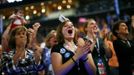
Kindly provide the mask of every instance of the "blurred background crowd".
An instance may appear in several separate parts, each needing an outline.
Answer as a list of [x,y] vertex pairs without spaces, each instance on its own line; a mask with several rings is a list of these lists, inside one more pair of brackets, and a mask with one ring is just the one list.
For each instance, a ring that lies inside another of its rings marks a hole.
[[111,0],[73,0],[40,0],[36,1],[26,0],[5,0],[1,0],[0,3],[0,11],[1,19],[0,23],[3,29],[2,28],[1,33],[5,28],[6,26],[9,22],[9,17],[13,12],[15,7],[19,7],[23,9],[25,19],[26,19],[31,22],[27,25],[25,26],[29,27],[35,22],[39,22],[41,23],[41,27],[40,32],[43,36],[43,37],[51,30],[56,28],[58,24],[57,19],[60,13],[67,17],[80,29],[82,29],[82,25],[86,19],[87,18],[91,18],[89,17],[95,18],[100,28],[101,26],[101,29],[103,24],[107,24],[110,28],[112,24],[112,23],[118,19],[122,19],[126,21],[130,21],[133,14],[133,10],[134,6],[133,7],[134,1],[132,0]]

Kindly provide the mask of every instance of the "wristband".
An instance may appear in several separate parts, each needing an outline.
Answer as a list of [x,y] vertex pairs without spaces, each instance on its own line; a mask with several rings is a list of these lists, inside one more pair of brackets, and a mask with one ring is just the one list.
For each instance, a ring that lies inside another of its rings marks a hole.
[[72,58],[74,57],[71,58],[76,65],[78,63]]

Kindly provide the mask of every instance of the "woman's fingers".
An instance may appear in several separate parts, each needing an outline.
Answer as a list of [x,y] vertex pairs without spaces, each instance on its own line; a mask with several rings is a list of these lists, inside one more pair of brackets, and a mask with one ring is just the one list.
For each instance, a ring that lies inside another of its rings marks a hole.
[[90,45],[92,45],[88,42],[86,42],[84,46],[78,48],[76,53],[78,54],[79,58],[81,58],[82,57],[90,51]]

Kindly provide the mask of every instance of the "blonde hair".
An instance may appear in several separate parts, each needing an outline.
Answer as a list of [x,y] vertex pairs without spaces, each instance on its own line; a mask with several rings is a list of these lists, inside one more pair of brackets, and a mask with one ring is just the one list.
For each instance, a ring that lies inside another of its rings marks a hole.
[[51,46],[49,42],[50,39],[55,36],[56,30],[51,30],[48,34],[45,39],[46,47],[50,48]]

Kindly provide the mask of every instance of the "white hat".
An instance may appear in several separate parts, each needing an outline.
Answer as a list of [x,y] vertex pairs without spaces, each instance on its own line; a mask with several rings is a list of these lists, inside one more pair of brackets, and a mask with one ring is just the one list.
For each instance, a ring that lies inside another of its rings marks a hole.
[[63,23],[64,22],[68,20],[69,20],[69,19],[62,15],[59,16],[59,21]]

